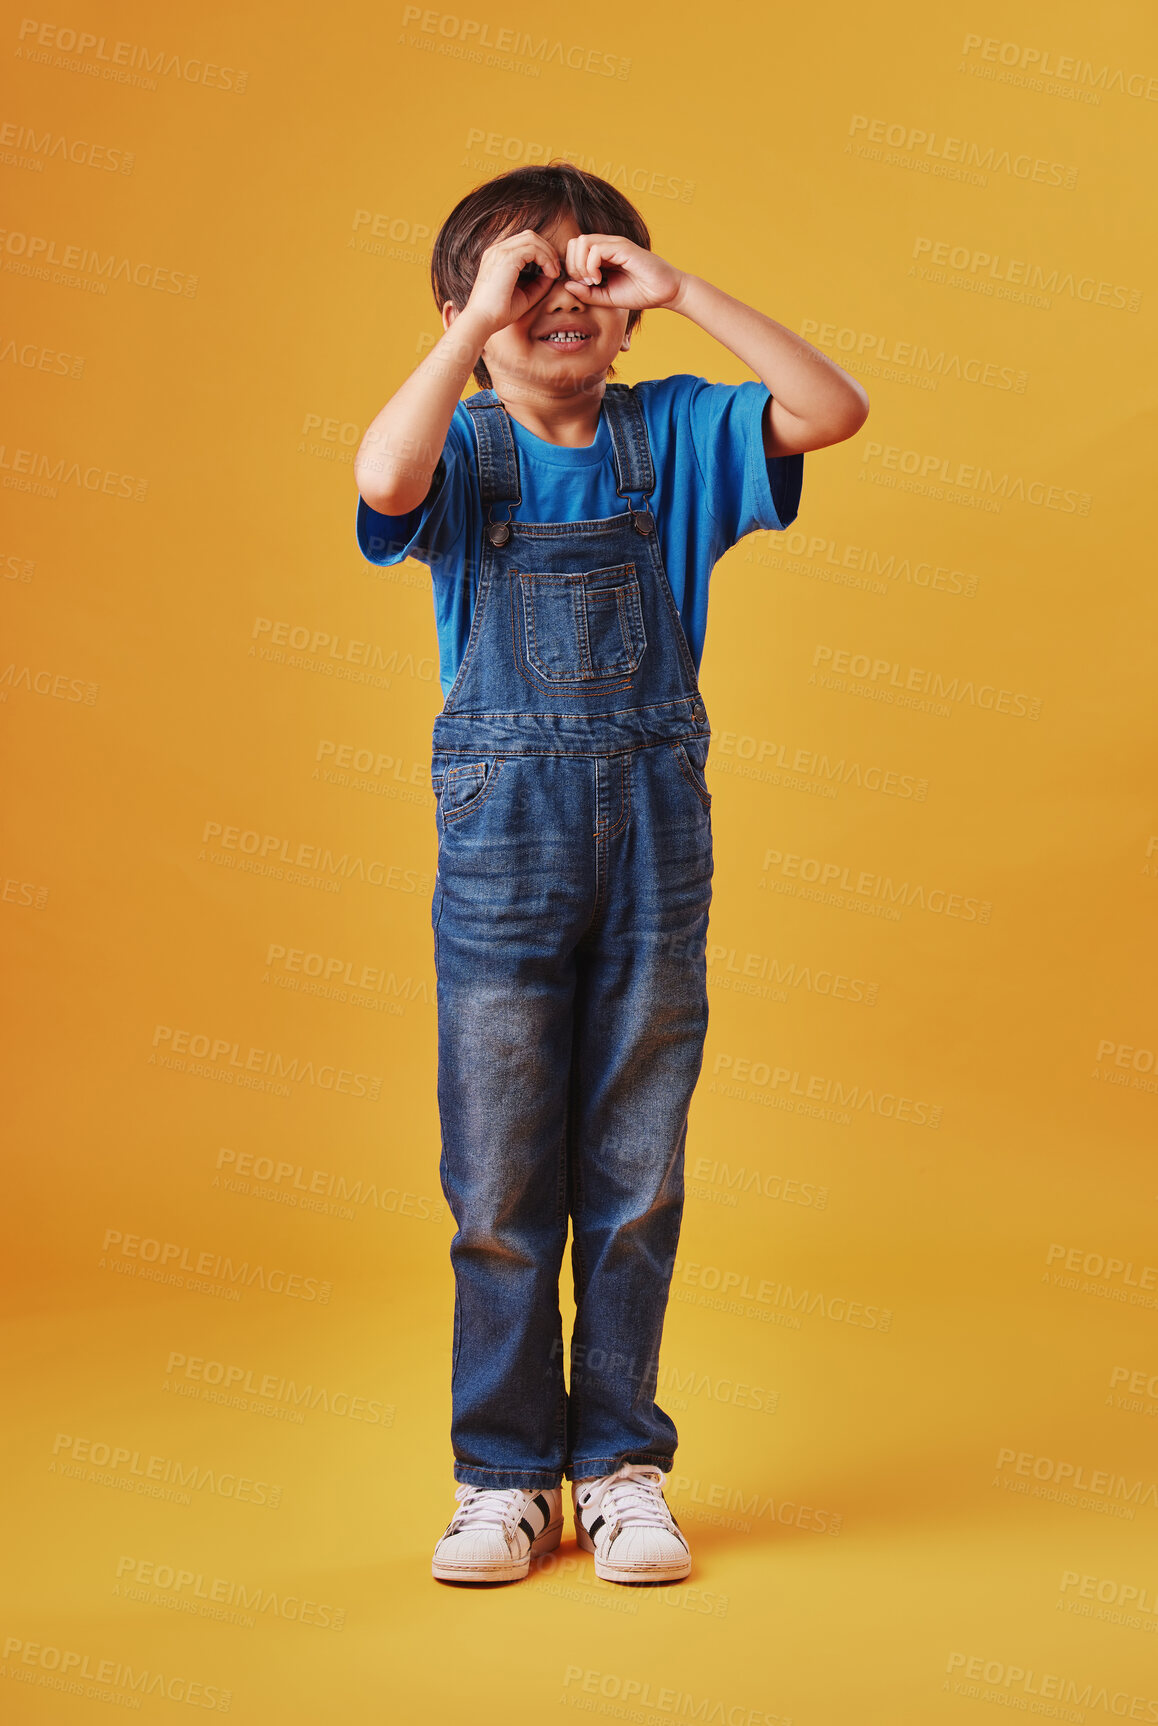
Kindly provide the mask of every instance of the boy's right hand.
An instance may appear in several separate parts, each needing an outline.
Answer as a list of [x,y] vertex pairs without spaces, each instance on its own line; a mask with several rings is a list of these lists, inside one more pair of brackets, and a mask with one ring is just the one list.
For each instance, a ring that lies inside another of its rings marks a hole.
[[555,252],[537,232],[528,229],[495,241],[482,252],[475,282],[465,309],[495,333],[520,318],[548,292],[561,267]]

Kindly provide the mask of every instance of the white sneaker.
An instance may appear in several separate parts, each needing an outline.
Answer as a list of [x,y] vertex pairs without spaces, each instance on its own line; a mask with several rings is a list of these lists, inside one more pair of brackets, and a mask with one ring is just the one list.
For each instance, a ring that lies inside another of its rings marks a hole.
[[575,1528],[579,1548],[594,1553],[595,1574],[601,1579],[624,1583],[642,1583],[680,1580],[690,1574],[691,1560],[687,1543],[663,1496],[663,1471],[654,1464],[625,1464],[612,1475],[572,1482]]
[[434,1551],[431,1575],[444,1581],[497,1582],[521,1579],[527,1575],[531,1557],[558,1547],[563,1527],[561,1489],[485,1489],[461,1483],[455,1491],[459,1506]]

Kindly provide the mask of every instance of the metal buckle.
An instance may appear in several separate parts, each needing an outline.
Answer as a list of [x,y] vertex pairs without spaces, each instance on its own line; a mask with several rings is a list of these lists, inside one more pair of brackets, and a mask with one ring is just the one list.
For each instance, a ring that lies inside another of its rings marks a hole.
[[506,521],[490,521],[486,529],[487,535],[492,544],[497,547],[507,544],[512,536],[512,530],[510,526],[511,514],[511,505],[508,503],[508,517]]

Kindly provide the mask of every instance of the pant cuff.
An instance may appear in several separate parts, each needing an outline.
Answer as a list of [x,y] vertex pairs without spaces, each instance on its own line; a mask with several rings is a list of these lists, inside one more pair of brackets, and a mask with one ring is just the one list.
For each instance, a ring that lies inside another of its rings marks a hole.
[[562,1476],[561,1471],[537,1469],[494,1469],[456,1463],[453,1471],[455,1480],[461,1484],[468,1484],[487,1489],[502,1489],[518,1488],[530,1491],[554,1489],[560,1487]]
[[567,1465],[564,1472],[566,1478],[578,1481],[613,1474],[625,1463],[642,1464],[652,1464],[659,1467],[666,1474],[672,1470],[674,1459],[672,1453],[664,1453],[640,1451],[628,1451],[613,1457],[577,1458]]

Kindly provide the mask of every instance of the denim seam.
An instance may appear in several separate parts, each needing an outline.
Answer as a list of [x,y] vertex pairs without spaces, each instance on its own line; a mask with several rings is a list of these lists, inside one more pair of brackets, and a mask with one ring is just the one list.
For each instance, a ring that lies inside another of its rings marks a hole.
[[598,830],[593,834],[596,844],[596,895],[587,929],[583,933],[588,934],[596,923],[605,907],[609,873],[605,842],[605,834]]
[[[511,1475],[524,1477],[512,1484],[524,1490],[553,1490],[558,1488],[564,1470],[503,1468],[490,1469],[479,1465],[455,1462],[454,1477],[461,1483],[475,1483],[468,1480],[464,1482],[464,1476],[479,1475],[486,1476],[488,1480],[498,1476],[508,1482]],[[541,1476],[555,1474],[556,1478],[550,1481],[544,1481]]]
[[652,554],[653,572],[660,596],[667,606],[675,627],[676,646],[691,687],[690,694],[692,699],[702,699],[697,672],[689,649],[685,632],[657,546],[652,538],[648,548]]
[[[585,1300],[588,1283],[587,1269],[577,1219],[581,1213],[583,1204],[582,1160],[577,1155],[573,1160],[572,1183],[570,1198],[570,1210],[572,1225],[573,1279],[577,1329]],[[572,1369],[572,1381],[571,1396],[575,1400],[574,1372]],[[570,1462],[565,1462],[564,1473],[570,1478]],[[571,1340],[572,1351],[574,1347],[574,1328]],[[579,1398],[580,1412],[583,1398]]]
[[[556,1224],[562,1234],[562,1246],[560,1252],[560,1271],[565,1250],[567,1229],[567,1180],[569,1161],[569,1140],[571,1128],[571,1087],[569,1082],[557,1157],[558,1175],[556,1186]],[[558,1337],[560,1347],[557,1358],[555,1439],[559,1454],[565,1457],[567,1452],[567,1390],[563,1361],[561,1319]]]
[[565,1473],[567,1478],[576,1480],[603,1476],[613,1473],[628,1460],[638,1464],[656,1464],[666,1473],[670,1472],[674,1463],[674,1454],[670,1452],[635,1451],[629,1448],[628,1455],[621,1453],[612,1457],[576,1458],[567,1466]]
[[554,538],[572,538],[572,530],[578,530],[575,536],[586,539],[608,537],[608,523],[624,524],[631,513],[638,518],[643,512],[625,510],[615,517],[593,518],[566,524],[566,533],[561,532],[559,524],[525,522],[513,520],[509,524],[512,530],[512,541],[507,544],[509,550],[516,537],[526,540],[544,540]]
[[484,551],[480,576],[480,584],[476,597],[466,647],[454,682],[444,701],[442,712],[455,711],[452,705],[465,682],[469,663],[473,660],[472,649],[476,648],[492,584],[492,570],[490,561]]
[[602,838],[608,840],[619,835],[627,827],[631,813],[631,776],[628,757],[624,756],[608,758],[610,764],[618,759],[620,779],[620,817],[614,826],[604,827],[601,831]]
[[[572,586],[583,589],[592,584],[592,577],[602,575],[619,575],[623,573],[637,574],[635,563],[629,561],[600,566],[593,570],[582,572],[541,572],[513,569],[507,573],[541,582]],[[614,591],[610,585],[604,584],[595,591],[600,592]]]
[[[600,720],[660,712],[673,708],[691,708],[697,697],[694,691],[664,701],[656,702],[640,707],[627,707],[594,717]],[[524,719],[557,719],[559,714],[549,711],[514,709],[507,710],[488,709],[458,713],[452,716],[455,720],[480,718],[487,720],[511,718]],[[439,743],[439,753],[468,753],[467,746],[452,752],[445,744]],[[579,716],[586,722],[591,716],[585,714]],[[703,731],[696,729],[694,735],[704,735]],[[512,639],[517,646],[517,638],[513,633]],[[646,747],[651,745],[646,743],[638,746]]]
[[[506,761],[529,759],[558,759],[565,760],[588,759],[602,759],[614,755],[633,756],[643,751],[663,747],[665,743],[679,742],[684,740],[654,738],[649,740],[607,748],[592,747],[584,750],[510,750],[494,751],[496,758]],[[443,752],[477,758],[481,752],[477,746],[470,749],[451,750]],[[686,740],[704,741],[706,734],[701,732],[687,734]]]
[[[614,592],[619,614],[621,632],[625,643],[633,638],[639,643],[639,651],[631,670],[637,670],[648,645],[637,579],[630,588],[617,587]],[[628,617],[629,604],[631,613]]]
[[[605,844],[606,828],[598,823],[592,833],[595,844],[596,892],[595,900],[584,936],[588,935],[596,923],[604,907],[609,883],[609,861]],[[607,757],[601,757],[594,760],[595,794],[597,812],[600,796],[600,765]]]
[[[573,583],[571,595],[574,619],[579,641],[580,672],[592,679],[596,678],[592,659],[588,616],[586,608],[586,597],[583,585]],[[538,653],[538,642],[536,634],[535,645]],[[527,591],[525,583],[523,589],[524,596]],[[524,578],[520,577],[521,584]]]
[[456,1287],[454,1309],[452,1363],[451,1368],[451,1390],[453,1399],[454,1385],[459,1363],[462,1334],[461,1300]]

